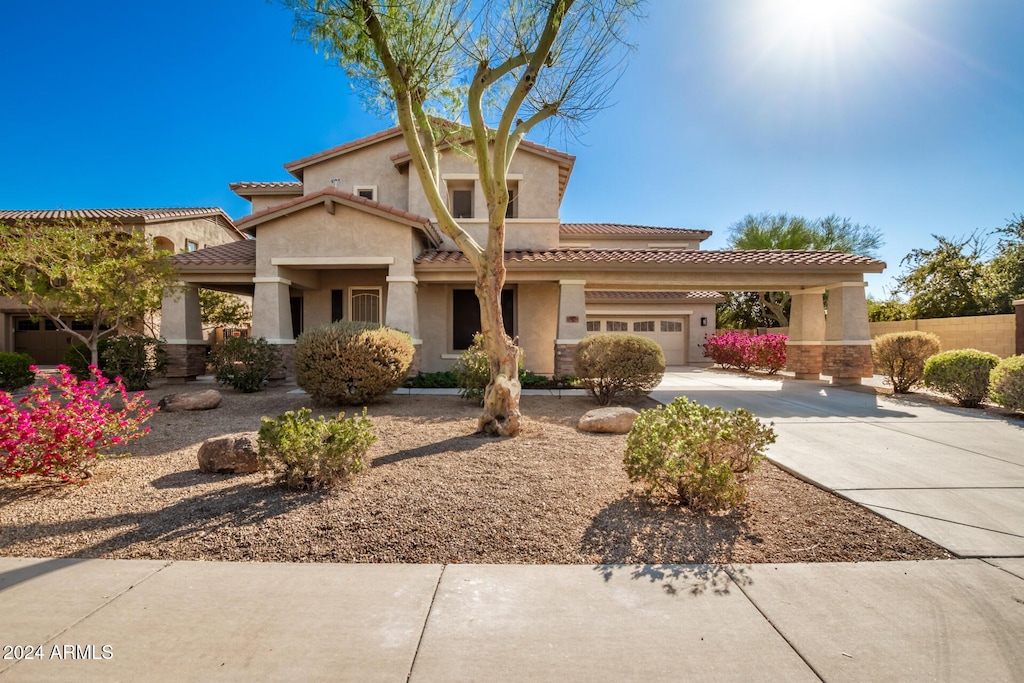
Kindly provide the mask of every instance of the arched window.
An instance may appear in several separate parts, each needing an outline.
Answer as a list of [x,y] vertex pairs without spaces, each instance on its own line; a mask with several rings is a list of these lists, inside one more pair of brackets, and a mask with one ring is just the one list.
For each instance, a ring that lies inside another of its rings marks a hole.
[[154,246],[156,250],[167,251],[172,253],[175,251],[173,242],[169,239],[165,237],[159,236],[154,239]]
[[357,322],[381,323],[381,288],[352,288],[350,292],[350,320]]

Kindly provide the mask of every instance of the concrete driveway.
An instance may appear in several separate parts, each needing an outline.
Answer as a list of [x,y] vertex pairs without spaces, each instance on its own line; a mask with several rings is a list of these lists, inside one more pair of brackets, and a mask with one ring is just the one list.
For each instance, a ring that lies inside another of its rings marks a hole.
[[746,409],[775,425],[779,440],[768,450],[771,461],[801,477],[869,508],[931,540],[962,557],[1024,557],[1024,419],[999,419],[973,410],[939,407],[917,400],[896,400],[864,391],[861,387],[835,388],[825,382],[746,376],[736,373],[698,369],[683,369],[667,373],[652,397],[666,404],[680,394],[704,404]]

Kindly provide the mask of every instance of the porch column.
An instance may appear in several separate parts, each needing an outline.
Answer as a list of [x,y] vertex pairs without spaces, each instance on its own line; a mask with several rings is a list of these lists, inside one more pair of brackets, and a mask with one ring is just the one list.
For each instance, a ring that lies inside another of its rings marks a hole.
[[[251,335],[255,338],[262,337],[269,343],[277,347],[283,366],[284,376],[293,374],[294,339],[292,327],[290,295],[291,281],[281,277],[253,277],[254,288]],[[276,372],[271,378],[279,379],[283,376]]]
[[576,346],[586,335],[585,280],[560,280],[557,334],[555,342],[555,366],[554,370],[556,375],[574,374],[574,357]]
[[826,322],[823,301],[824,287],[792,291],[790,323],[787,345],[787,370],[794,372],[797,379],[820,380],[823,364],[823,341],[825,337]]
[[419,330],[417,287],[418,281],[416,276],[393,274],[394,266],[392,266],[386,279],[388,286],[384,323],[389,327],[407,332],[412,338],[415,349],[413,364],[410,370],[410,375],[416,375],[419,370],[422,346]]
[[181,383],[192,380],[205,372],[207,346],[203,337],[198,290],[197,286],[182,283],[172,288],[165,289],[161,308],[160,335],[166,342],[165,350],[168,354],[166,377],[169,383]]
[[861,384],[861,379],[873,375],[873,365],[871,351],[872,345],[868,320],[864,282],[841,282],[827,287],[829,293],[828,314],[826,320],[825,339],[822,373],[831,376],[833,384]]

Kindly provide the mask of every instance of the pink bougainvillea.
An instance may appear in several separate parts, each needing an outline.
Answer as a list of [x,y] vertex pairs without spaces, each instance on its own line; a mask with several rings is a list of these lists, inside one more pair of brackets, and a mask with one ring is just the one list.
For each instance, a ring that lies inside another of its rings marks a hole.
[[[102,376],[95,366],[91,367],[94,379],[81,381],[71,374],[67,366],[58,366],[59,377],[45,376],[46,384],[32,387],[27,395],[16,402],[9,393],[0,392],[0,478],[18,478],[28,475],[56,478],[66,482],[84,483],[90,473],[88,468],[103,449],[137,439],[150,430],[142,425],[156,410],[142,393],[129,394],[118,376],[111,381]],[[111,404],[112,400],[121,407],[115,409]]]
[[705,357],[709,357],[717,364],[746,371],[753,369],[761,370],[773,375],[784,368],[786,363],[786,348],[787,336],[776,334],[752,335],[734,331],[709,336],[703,345]]

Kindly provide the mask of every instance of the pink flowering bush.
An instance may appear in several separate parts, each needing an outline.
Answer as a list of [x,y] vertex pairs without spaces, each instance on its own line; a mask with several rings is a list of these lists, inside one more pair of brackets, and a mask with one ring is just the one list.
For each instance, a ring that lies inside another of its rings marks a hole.
[[786,366],[786,343],[789,337],[780,334],[750,335],[734,331],[720,334],[709,336],[703,345],[705,357],[711,358],[719,366],[736,368],[746,372],[754,368],[774,375]]
[[[109,381],[93,366],[93,380],[80,380],[71,374],[68,367],[61,365],[58,369],[60,377],[46,376],[47,385],[31,387],[29,394],[15,402],[9,393],[0,392],[0,478],[18,478],[28,475],[56,478],[62,481],[83,484],[90,474],[89,467],[103,449],[134,440],[149,432],[149,427],[140,427],[156,411],[141,393],[129,394],[119,376]],[[123,407],[116,409],[110,405],[114,399]]]

